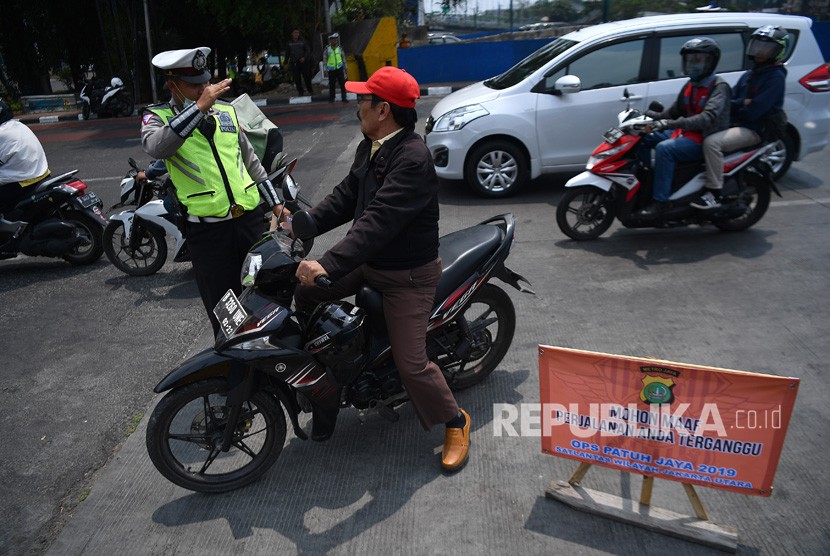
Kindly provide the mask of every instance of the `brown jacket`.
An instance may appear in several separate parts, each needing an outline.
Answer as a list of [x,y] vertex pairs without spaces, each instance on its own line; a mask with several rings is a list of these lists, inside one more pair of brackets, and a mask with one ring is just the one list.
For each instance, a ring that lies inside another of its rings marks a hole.
[[438,255],[438,223],[439,217],[438,182],[431,155],[422,138],[411,129],[405,129],[383,144],[374,157],[370,159],[372,141],[366,137],[358,146],[354,162],[348,174],[322,202],[309,211],[321,234],[353,219],[353,224],[344,238],[325,253],[319,261],[332,280],[337,280],[364,263],[375,269],[386,270],[398,270],[415,268],[436,259]]

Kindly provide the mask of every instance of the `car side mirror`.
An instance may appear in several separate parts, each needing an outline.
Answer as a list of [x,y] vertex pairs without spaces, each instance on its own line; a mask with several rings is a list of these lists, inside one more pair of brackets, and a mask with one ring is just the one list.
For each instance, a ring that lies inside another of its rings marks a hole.
[[554,94],[559,95],[576,93],[581,91],[581,81],[576,75],[565,75],[556,80],[554,84]]

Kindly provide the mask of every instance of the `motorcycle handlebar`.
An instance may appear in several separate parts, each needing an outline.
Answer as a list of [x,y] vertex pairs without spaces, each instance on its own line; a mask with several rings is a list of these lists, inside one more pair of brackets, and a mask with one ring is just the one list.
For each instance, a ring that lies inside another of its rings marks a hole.
[[324,275],[319,275],[315,280],[315,284],[323,288],[329,289],[333,286],[333,282],[329,278],[328,276]]

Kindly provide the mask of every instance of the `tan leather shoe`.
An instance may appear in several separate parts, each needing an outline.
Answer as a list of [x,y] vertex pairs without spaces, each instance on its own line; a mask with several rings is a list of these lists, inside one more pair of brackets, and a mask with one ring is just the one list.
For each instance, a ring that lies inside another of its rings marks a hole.
[[464,415],[467,424],[462,428],[446,428],[445,436],[445,440],[442,452],[442,468],[448,471],[455,471],[459,469],[467,462],[469,447],[469,435],[471,424],[470,416],[463,409],[459,408],[460,412]]

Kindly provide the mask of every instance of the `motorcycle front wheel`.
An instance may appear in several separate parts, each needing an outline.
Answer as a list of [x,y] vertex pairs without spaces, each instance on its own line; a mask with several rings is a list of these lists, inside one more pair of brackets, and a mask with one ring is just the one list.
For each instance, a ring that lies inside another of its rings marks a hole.
[[214,378],[187,384],[171,391],[157,405],[148,422],[146,437],[146,445],[150,459],[161,474],[175,484],[189,490],[205,493],[220,493],[240,488],[257,480],[273,465],[281,453],[286,437],[286,420],[278,401],[264,391],[258,391],[244,404],[234,427],[232,443],[228,452],[221,451],[223,436],[228,425],[230,410],[227,399],[227,384],[224,379]]
[[67,253],[63,255],[63,259],[73,265],[79,266],[93,263],[100,258],[104,251],[103,239],[100,225],[93,221],[91,217],[79,212],[71,212],[65,215],[64,220],[74,225],[79,236],[84,239],[84,243],[75,248],[72,252]]
[[131,248],[129,239],[126,235],[123,222],[114,219],[106,227],[103,234],[104,251],[107,257],[114,266],[123,272],[131,276],[147,276],[155,273],[162,268],[166,261],[168,251],[165,234],[158,229],[143,226],[139,220],[133,224],[136,228],[132,231],[138,235],[135,249]]
[[[431,338],[428,348],[429,358],[439,365],[451,389],[461,390],[479,383],[489,376],[505,356],[511,344],[515,330],[515,311],[512,301],[506,292],[497,286],[487,283],[478,290],[462,313],[453,322],[446,324],[444,333]],[[466,338],[471,338],[467,353],[459,357],[455,350]]]
[[612,207],[610,194],[600,189],[593,187],[575,187],[566,189],[565,193],[557,205],[556,220],[561,231],[570,238],[578,241],[596,239],[609,229],[615,217]]
[[771,192],[769,186],[759,177],[752,174],[745,174],[745,182],[739,191],[738,199],[732,203],[742,203],[746,206],[746,210],[742,216],[728,220],[717,221],[713,224],[722,231],[741,231],[747,229],[759,221],[767,211],[771,201]]

